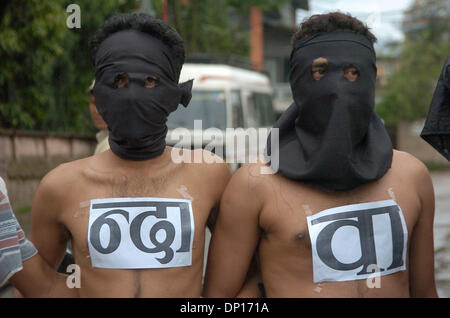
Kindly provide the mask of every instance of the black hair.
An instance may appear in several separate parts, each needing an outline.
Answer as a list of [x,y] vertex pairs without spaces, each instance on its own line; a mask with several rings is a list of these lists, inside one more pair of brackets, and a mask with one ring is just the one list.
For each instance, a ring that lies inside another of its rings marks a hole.
[[185,59],[185,53],[183,41],[177,31],[161,20],[144,13],[127,13],[115,15],[107,19],[104,24],[96,33],[90,44],[91,48],[91,55],[93,63],[95,63],[95,57],[101,43],[112,34],[123,30],[134,29],[148,34],[160,40],[170,48],[174,55],[175,66],[178,73],[180,72]]
[[363,35],[368,38],[371,43],[375,43],[377,39],[374,34],[372,34],[366,24],[349,14],[341,13],[343,12],[332,12],[325,14],[319,14],[313,15],[303,21],[299,26],[292,38],[292,43],[300,39],[322,32],[344,31],[348,31]]

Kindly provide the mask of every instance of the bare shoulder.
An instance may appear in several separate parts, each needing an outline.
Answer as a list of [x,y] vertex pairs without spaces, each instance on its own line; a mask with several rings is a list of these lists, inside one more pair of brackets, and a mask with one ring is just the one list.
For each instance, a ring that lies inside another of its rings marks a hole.
[[196,165],[196,168],[201,170],[207,173],[211,173],[211,174],[220,178],[227,178],[227,183],[231,175],[230,170],[228,166],[222,158],[211,152],[203,149],[197,149],[192,152],[194,152],[194,156],[197,155],[197,157],[202,156],[203,160],[202,160],[201,164]]
[[213,176],[224,176],[230,175],[230,171],[227,165],[222,158],[209,151],[202,149],[196,149],[192,150],[188,149],[178,149],[172,148],[172,159],[174,163],[181,159],[174,157],[174,151],[176,155],[181,156],[184,163],[188,163],[191,169],[192,169],[201,176],[207,177],[207,173],[210,177]]
[[74,188],[74,186],[80,179],[77,175],[81,169],[80,162],[72,162],[61,164],[46,174],[40,183],[34,195],[32,206],[32,214],[34,218],[47,219],[58,219],[63,205],[68,196]]
[[241,213],[245,213],[245,215],[255,217],[259,214],[269,194],[267,188],[266,180],[274,177],[269,175],[265,175],[261,173],[261,169],[265,166],[256,162],[251,164],[246,164],[237,170],[233,175],[225,190],[223,197],[223,201],[221,211],[227,211],[227,214],[237,215],[241,218]]
[[38,191],[41,195],[47,193],[56,195],[61,194],[65,194],[78,180],[83,168],[87,166],[91,159],[90,157],[60,164],[45,175],[41,181],[39,186]]
[[434,191],[432,182],[430,174],[427,168],[424,163],[409,153],[395,150],[394,149],[392,168],[394,168],[394,173],[401,178],[405,185],[411,186],[415,189],[419,196],[422,202],[427,201],[434,201]]
[[203,149],[196,149],[192,150],[188,149],[182,149],[172,148],[172,152],[171,156],[174,163],[181,163],[184,165],[183,172],[192,180],[196,180],[196,183],[207,191],[211,191],[211,194],[215,197],[220,197],[222,194],[227,184],[231,177],[230,169],[223,159],[211,152]]
[[233,174],[232,181],[229,182],[234,188],[241,189],[245,193],[255,195],[263,195],[267,189],[267,185],[274,181],[275,176],[268,168],[264,163],[259,162],[257,163],[252,163],[246,164],[240,168]]
[[394,169],[402,174],[404,173],[411,178],[419,178],[417,179],[429,177],[429,173],[427,168],[424,163],[412,155],[406,152],[394,150],[393,155],[393,159],[392,166]]

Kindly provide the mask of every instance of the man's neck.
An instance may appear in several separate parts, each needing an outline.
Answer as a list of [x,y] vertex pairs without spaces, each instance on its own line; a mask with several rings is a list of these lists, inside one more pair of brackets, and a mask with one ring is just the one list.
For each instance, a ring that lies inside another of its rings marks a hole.
[[109,166],[116,167],[121,170],[126,170],[131,172],[136,171],[140,171],[144,169],[151,169],[153,170],[158,169],[162,169],[171,163],[171,153],[170,148],[166,147],[163,153],[159,156],[150,159],[139,161],[132,160],[128,160],[121,158],[115,154],[111,151],[106,151],[104,154],[105,161]]

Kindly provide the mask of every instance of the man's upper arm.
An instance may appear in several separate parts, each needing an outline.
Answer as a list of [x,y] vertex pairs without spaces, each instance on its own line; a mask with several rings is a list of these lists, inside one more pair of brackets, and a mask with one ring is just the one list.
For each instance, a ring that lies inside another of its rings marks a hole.
[[[78,293],[73,289],[68,289],[66,285],[66,276],[59,274],[53,269],[49,265],[43,258],[38,250],[38,253],[22,262],[22,269],[11,277],[10,281],[21,293],[24,297],[76,297]],[[38,202],[33,208],[34,213],[32,217],[37,215],[36,213],[44,215],[38,215],[38,223],[48,223],[48,214],[43,214],[44,209],[40,206],[42,201],[50,198],[46,193],[48,184],[47,179],[41,183],[36,195],[40,198],[35,198],[34,202]],[[33,231],[33,234],[40,231],[44,234],[38,236],[47,237],[51,239],[52,231],[51,227],[38,225]],[[49,201],[48,208],[52,208],[52,202]],[[45,242],[40,246],[45,246]]]
[[214,204],[211,210],[207,220],[207,225],[211,232],[213,231],[217,218],[219,211],[220,205],[220,201],[223,194],[227,185],[231,178],[231,174],[229,169],[226,163],[224,163],[222,159],[214,154],[209,154],[216,158],[217,162],[213,164],[209,164],[205,163],[204,167],[207,173],[206,174],[211,183],[211,184],[206,187],[212,191],[211,196],[214,200]]
[[234,174],[223,195],[221,202],[219,215],[214,230],[210,244],[205,282],[204,297],[233,297],[237,295],[244,283],[249,267],[250,263],[259,239],[259,224],[258,219],[262,203],[252,185],[253,177],[250,176],[249,166],[244,166]]
[[421,204],[421,209],[420,214],[412,232],[409,257],[410,261],[410,293],[412,297],[437,297],[435,284],[434,269],[434,255],[433,232],[434,211],[435,207],[434,200],[434,193],[432,181],[427,169],[424,165],[420,163],[417,168],[416,180]]
[[67,244],[67,239],[65,238],[63,228],[59,220],[58,216],[60,212],[60,202],[64,199],[61,195],[61,190],[59,179],[64,177],[57,168],[45,176],[42,180],[36,192],[33,200],[31,213],[32,223],[31,240],[43,258],[51,267],[56,268],[62,260]]

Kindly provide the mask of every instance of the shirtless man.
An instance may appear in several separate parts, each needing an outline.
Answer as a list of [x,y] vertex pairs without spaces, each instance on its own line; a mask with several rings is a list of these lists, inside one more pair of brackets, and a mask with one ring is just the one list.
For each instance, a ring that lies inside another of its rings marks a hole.
[[376,72],[373,43],[376,39],[359,20],[339,12],[313,16],[303,23],[294,35],[290,82],[295,102],[281,117],[274,127],[279,129],[279,149],[271,149],[272,153],[279,151],[279,168],[276,174],[261,174],[262,164],[248,164],[234,174],[225,191],[210,247],[205,282],[205,297],[233,297],[239,290],[254,251],[258,251],[263,283],[267,297],[435,297],[433,234],[434,202],[433,186],[427,168],[411,155],[392,149],[389,137],[374,110],[374,95]]
[[[25,296],[51,296],[60,293],[76,297],[197,297],[201,296],[205,229],[219,203],[220,197],[231,175],[225,163],[205,164],[174,163],[171,157],[172,148],[165,147],[166,117],[181,104],[189,104],[192,82],[177,84],[184,59],[183,43],[177,32],[161,21],[144,14],[126,14],[113,17],[99,30],[93,43],[96,78],[94,93],[97,107],[108,126],[111,149],[88,158],[60,165],[44,177],[36,192],[32,207],[32,240],[39,254],[24,262],[24,270],[15,275],[11,280]],[[61,285],[62,280],[46,267],[45,263],[30,269],[26,263],[42,259],[55,269],[61,261],[69,239],[80,274],[80,288],[70,289]],[[51,274],[55,285],[43,294],[36,295],[33,290],[37,283],[27,283],[26,278],[35,277],[37,281],[45,270]],[[191,155],[214,156],[202,150],[187,151]]]

